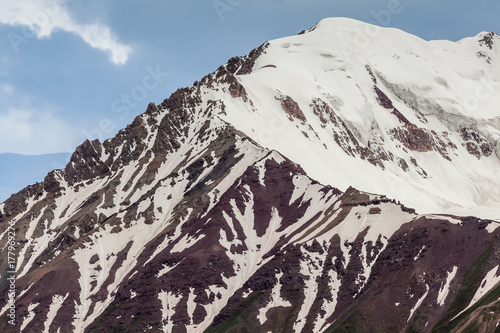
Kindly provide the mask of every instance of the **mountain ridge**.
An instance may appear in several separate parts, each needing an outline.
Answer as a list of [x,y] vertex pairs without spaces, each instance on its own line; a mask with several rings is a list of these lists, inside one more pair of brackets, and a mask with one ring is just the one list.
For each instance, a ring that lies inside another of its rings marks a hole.
[[[251,331],[339,332],[346,331],[448,331],[475,326],[490,332],[498,327],[499,265],[500,248],[498,222],[479,216],[458,216],[439,201],[435,212],[422,212],[422,188],[429,185],[420,179],[431,179],[441,185],[457,174],[446,177],[429,166],[446,167],[485,166],[486,179],[494,179],[498,159],[494,151],[495,126],[490,127],[493,139],[472,128],[451,130],[439,120],[452,117],[442,106],[436,113],[423,113],[445,99],[430,95],[452,89],[452,82],[442,81],[429,90],[396,82],[388,65],[361,62],[353,67],[339,54],[324,49],[322,42],[333,23],[343,23],[350,41],[357,28],[368,26],[349,19],[325,20],[305,34],[264,43],[246,56],[233,58],[189,88],[181,88],[158,106],[152,103],[132,123],[106,142],[87,141],[77,148],[65,169],[50,172],[43,182],[27,187],[0,205],[1,246],[6,247],[8,226],[14,226],[17,244],[17,327],[9,326],[7,296],[1,305],[2,330],[93,332],[99,330],[186,332]],[[498,36],[492,35],[492,42],[477,46],[498,53]],[[5,276],[9,263],[5,255],[0,258],[0,273]],[[476,54],[479,70],[498,63],[489,63]],[[310,44],[294,45],[295,38],[311,37]],[[390,171],[396,178],[406,175],[404,182],[391,184]],[[405,184],[413,193],[413,201],[401,191]],[[483,187],[475,189],[478,195],[494,196]],[[436,199],[457,190],[440,189]],[[2,279],[0,289],[7,294],[8,282]],[[484,108],[481,117],[492,112],[490,108]],[[457,189],[467,192],[467,182]]]

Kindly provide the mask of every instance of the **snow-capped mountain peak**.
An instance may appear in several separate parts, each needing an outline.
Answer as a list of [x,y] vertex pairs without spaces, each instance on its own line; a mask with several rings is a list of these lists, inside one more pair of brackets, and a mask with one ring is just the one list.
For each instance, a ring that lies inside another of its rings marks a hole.
[[[500,222],[494,220],[500,210],[500,131],[498,59],[500,36],[486,32],[457,42],[423,40],[396,29],[382,28],[349,19],[326,19],[299,35],[266,42],[243,57],[235,57],[188,88],[181,88],[159,105],[149,104],[146,111],[106,142],[87,141],[77,148],[66,167],[49,173],[42,183],[29,186],[0,204],[0,247],[5,250],[0,260],[0,275],[16,274],[15,292],[6,278],[0,281],[2,330],[9,332],[159,331],[164,332],[291,332],[388,331],[448,332],[479,327],[483,331],[493,331],[498,325]],[[14,310],[15,326],[9,321]]]
[[275,40],[266,44],[250,70],[241,74],[237,68],[234,73],[238,83],[243,87],[245,103],[237,99],[228,100],[223,89],[210,92],[210,98],[225,104],[227,111],[221,117],[266,147],[279,151],[298,163],[314,178],[343,189],[353,185],[357,188],[398,198],[422,212],[442,211],[461,214],[474,214],[486,217],[497,217],[488,207],[499,208],[499,159],[500,119],[498,115],[500,80],[498,66],[500,37],[493,33],[482,33],[455,43],[447,41],[426,41],[396,29],[381,28],[350,19],[335,18],[323,20],[304,34]]

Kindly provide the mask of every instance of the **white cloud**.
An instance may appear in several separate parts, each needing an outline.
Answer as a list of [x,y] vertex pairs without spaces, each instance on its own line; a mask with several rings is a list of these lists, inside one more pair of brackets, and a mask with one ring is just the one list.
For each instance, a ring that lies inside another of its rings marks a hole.
[[32,155],[60,152],[67,152],[72,151],[78,138],[75,137],[75,133],[66,122],[59,119],[49,112],[37,112],[28,110],[12,109],[4,113],[0,113],[0,153],[10,152],[14,153]]
[[0,87],[3,93],[7,95],[12,95],[15,91],[14,87],[12,85],[8,84],[2,84]]
[[79,24],[70,16],[63,0],[0,0],[0,23],[11,25],[27,27],[31,31],[23,30],[23,36],[17,36],[23,38],[35,37],[40,38],[49,37],[54,31],[61,30],[76,34],[92,47],[111,53],[111,60],[116,64],[124,64],[132,50],[130,46],[119,43],[116,37],[108,27],[99,23],[89,24]]

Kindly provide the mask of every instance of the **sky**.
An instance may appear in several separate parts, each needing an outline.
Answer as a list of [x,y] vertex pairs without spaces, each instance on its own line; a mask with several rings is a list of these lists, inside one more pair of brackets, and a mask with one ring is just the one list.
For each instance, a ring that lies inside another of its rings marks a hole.
[[188,86],[214,70],[233,56],[245,54],[266,41],[295,34],[314,25],[325,17],[349,17],[381,26],[396,27],[425,39],[442,39],[457,40],[475,35],[482,31],[500,31],[500,0],[475,1],[459,0],[364,0],[360,1],[278,0],[203,0],[163,1],[141,0],[0,0],[0,154],[6,152],[31,155],[73,151],[85,139],[108,139],[146,109],[148,102],[160,103],[178,88]]

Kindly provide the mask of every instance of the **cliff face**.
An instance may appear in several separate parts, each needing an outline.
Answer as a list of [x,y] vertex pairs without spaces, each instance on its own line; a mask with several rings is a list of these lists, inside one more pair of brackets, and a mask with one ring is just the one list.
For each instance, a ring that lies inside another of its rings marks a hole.
[[[353,37],[368,26],[351,20],[327,19],[304,34],[265,43],[246,56],[234,58],[189,88],[180,89],[158,106],[152,104],[126,128],[106,142],[87,141],[77,148],[65,169],[50,172],[42,183],[29,186],[0,205],[0,245],[4,250],[0,259],[0,275],[5,278],[15,270],[15,327],[9,323],[9,280],[1,278],[0,328],[7,332],[92,332],[96,331],[233,332],[356,332],[391,331],[446,332],[473,329],[482,332],[494,332],[500,320],[499,222],[492,220],[499,208],[498,109],[498,89],[482,100],[474,94],[478,87],[500,87],[497,68],[499,36],[485,33],[459,42],[428,42],[392,29],[379,29],[379,35],[369,45],[353,53]],[[474,114],[463,102],[463,95],[478,99]],[[9,249],[9,232],[15,233],[15,248]],[[349,40],[351,53],[345,52]]]

